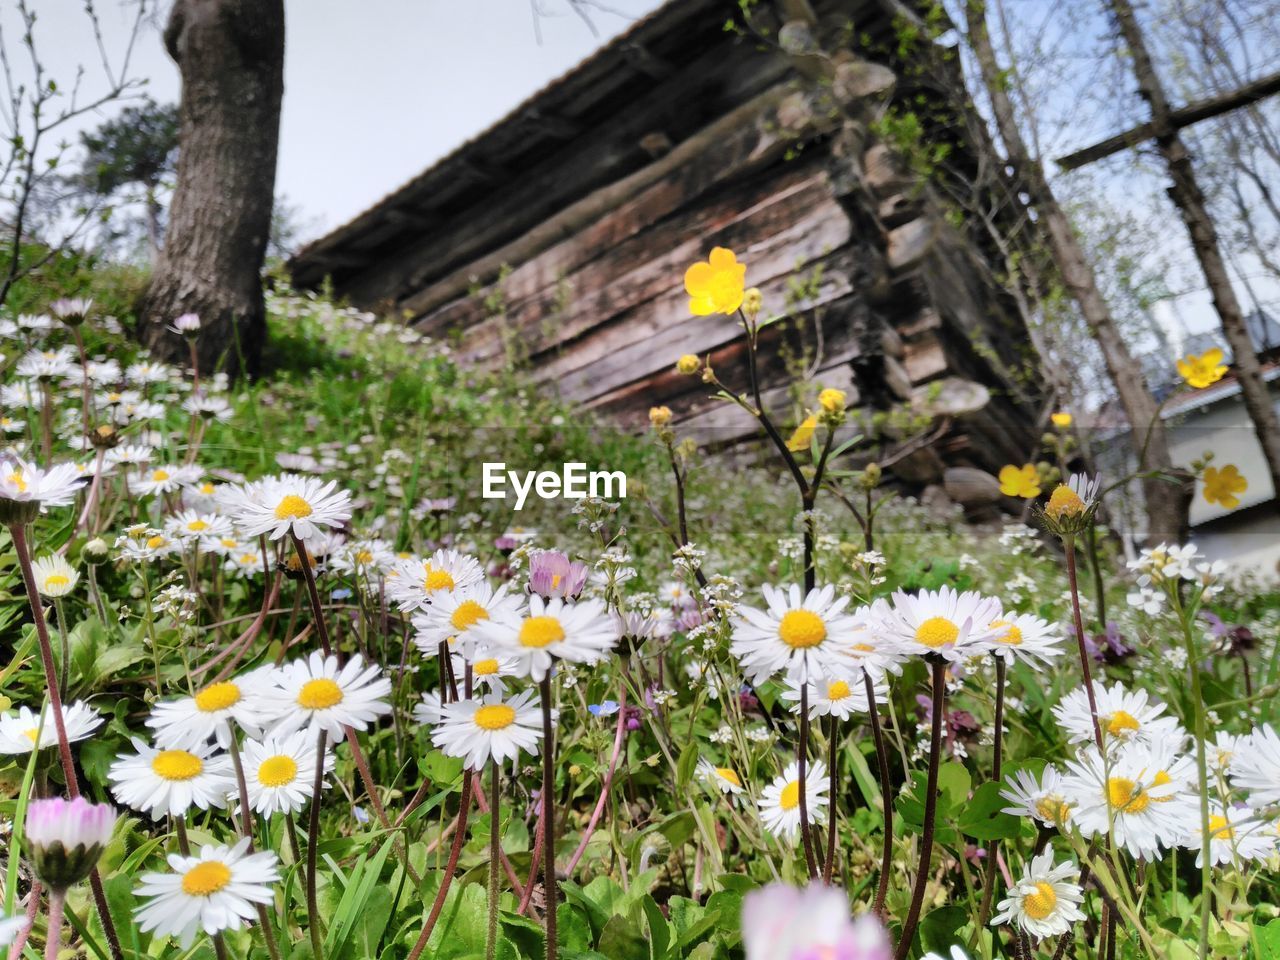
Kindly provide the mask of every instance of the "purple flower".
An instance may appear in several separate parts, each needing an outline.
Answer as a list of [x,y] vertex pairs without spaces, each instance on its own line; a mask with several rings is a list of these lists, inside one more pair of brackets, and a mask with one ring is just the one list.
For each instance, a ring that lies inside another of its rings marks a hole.
[[625,724],[626,728],[630,733],[641,729],[643,712],[639,707],[632,705],[626,706],[626,720]]
[[505,534],[494,539],[494,548],[505,554],[509,554],[515,550],[519,545],[519,541],[515,538]]
[[892,949],[886,932],[880,921],[871,914],[864,914],[856,919],[851,918],[847,895],[837,887],[813,886],[801,890],[782,884],[772,884],[748,894],[743,900],[742,931],[746,960],[890,960]]
[[548,600],[557,597],[574,600],[582,591],[585,585],[588,571],[585,564],[578,562],[571,562],[565,553],[557,551],[546,551],[533,555],[530,561],[530,591]]

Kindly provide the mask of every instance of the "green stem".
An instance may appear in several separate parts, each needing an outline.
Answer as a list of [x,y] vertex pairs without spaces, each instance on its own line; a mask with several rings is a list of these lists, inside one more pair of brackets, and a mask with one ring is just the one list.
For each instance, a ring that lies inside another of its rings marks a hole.
[[317,871],[321,797],[325,764],[326,732],[322,731],[318,735],[316,758],[316,771],[309,815],[306,879],[306,898],[308,914],[308,926],[314,960],[323,960],[323,944],[317,893]]
[[499,863],[501,848],[500,790],[501,770],[499,762],[491,761],[490,804],[490,837],[488,891],[488,923],[486,947],[486,960],[495,960],[496,955],[500,888],[499,877]]
[[1191,696],[1194,713],[1194,720],[1202,850],[1200,922],[1198,953],[1200,960],[1207,958],[1213,887],[1212,862],[1210,855],[1211,836],[1206,741],[1207,736],[1204,703],[1197,652],[1189,614],[1175,595],[1175,601],[1183,630],[1183,637],[1191,683]]
[[544,897],[545,901],[546,960],[556,960],[558,954],[557,931],[558,883],[555,870],[555,851],[556,829],[554,818],[554,728],[552,722],[550,673],[540,681],[541,708],[544,730],[541,797],[542,803],[542,817],[544,825],[543,864]]

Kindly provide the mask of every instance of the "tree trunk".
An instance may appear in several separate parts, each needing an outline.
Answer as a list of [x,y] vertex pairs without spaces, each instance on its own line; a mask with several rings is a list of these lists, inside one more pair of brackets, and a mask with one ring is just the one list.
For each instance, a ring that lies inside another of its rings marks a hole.
[[1167,97],[1145,44],[1144,36],[1129,0],[1109,0],[1129,53],[1141,96],[1149,104],[1156,143],[1172,182],[1168,192],[1185,224],[1219,316],[1224,337],[1231,346],[1235,370],[1245,407],[1253,423],[1275,491],[1274,505],[1280,508],[1280,422],[1262,374],[1256,352],[1227,270],[1214,223],[1208,211],[1206,199],[1198,183],[1191,157],[1172,119]]
[[969,42],[978,62],[1006,153],[1040,218],[1053,260],[1100,348],[1107,370],[1131,426],[1131,438],[1140,471],[1164,474],[1142,479],[1148,526],[1147,535],[1154,542],[1162,540],[1182,542],[1187,534],[1190,500],[1194,488],[1185,470],[1173,470],[1165,428],[1141,367],[1128,348],[1099,289],[1094,271],[1037,158],[1032,157],[1018,127],[1015,112],[1006,90],[1006,77],[997,62],[986,24],[985,4],[980,0],[966,2]]
[[150,284],[139,308],[141,340],[157,354],[179,363],[188,356],[184,342],[166,328],[178,314],[196,313],[202,321],[196,346],[202,374],[217,368],[256,374],[266,330],[261,271],[271,226],[280,111],[283,90],[284,0],[175,0],[164,34],[166,48],[181,70],[180,143],[176,181],[165,239]]

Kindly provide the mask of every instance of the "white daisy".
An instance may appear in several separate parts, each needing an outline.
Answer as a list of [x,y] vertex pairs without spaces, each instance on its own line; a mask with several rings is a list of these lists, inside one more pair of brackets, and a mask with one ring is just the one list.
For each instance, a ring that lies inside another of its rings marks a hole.
[[64,506],[72,502],[85,480],[77,464],[71,463],[56,464],[46,470],[12,455],[0,456],[0,499],[29,504],[38,504],[42,507]]
[[61,556],[54,554],[35,560],[32,565],[37,589],[42,596],[54,599],[64,597],[73,591],[80,577],[77,570]]
[[1015,816],[1031,818],[1046,826],[1062,827],[1071,818],[1071,805],[1062,788],[1062,776],[1052,764],[1044,766],[1039,780],[1027,770],[1017,770],[1012,777],[1005,780],[1005,788],[1000,791],[1000,796],[1011,803],[1010,807],[1003,808],[1002,812]]
[[[832,674],[811,676],[808,682],[808,697],[810,718],[815,719],[824,716],[834,716],[841,720],[847,720],[855,713],[867,713],[867,708],[865,684],[861,676],[847,677]],[[799,712],[803,684],[792,677],[786,677],[786,688],[781,695],[782,699],[788,701],[792,712]],[[888,685],[881,679],[874,683],[875,701],[882,704],[888,700]]]
[[700,758],[697,770],[699,777],[704,781],[720,792],[732,795],[741,794],[744,788],[742,781],[734,769],[727,767],[719,767],[705,758]]
[[213,513],[203,513],[193,510],[183,510],[166,520],[166,529],[171,535],[182,539],[206,541],[231,536],[234,531],[230,519]]
[[[264,741],[246,740],[241,753],[250,805],[256,813],[267,816],[277,813],[297,813],[313,795],[316,772],[317,740],[308,730],[299,730],[290,734],[268,738]],[[332,750],[325,748],[325,775],[332,771],[334,761]]]
[[491,691],[501,694],[505,693],[506,685],[504,678],[519,676],[519,663],[516,659],[500,655],[500,651],[494,652],[484,647],[477,646],[473,652],[474,659],[469,661],[456,651],[452,656],[454,676],[461,677],[470,667],[473,684],[478,688],[482,686]]
[[[30,753],[35,746],[38,734],[40,749],[55,747],[58,743],[56,726],[50,706],[46,703],[42,709],[43,723],[41,728],[41,718],[27,706],[20,706],[16,712],[0,715],[0,754],[10,755]],[[103,724],[103,718],[93,709],[80,701],[63,705],[63,721],[69,743],[87,738]]]
[[174,492],[200,478],[201,469],[193,465],[159,465],[133,475],[128,479],[129,489],[136,496],[153,496]]
[[[1145,690],[1128,691],[1118,681],[1109,689],[1095,679],[1093,686],[1099,725],[1107,742],[1125,743],[1138,742],[1152,743],[1164,739],[1185,739],[1186,733],[1175,718],[1163,716],[1166,706],[1153,700]],[[1094,741],[1095,735],[1087,691],[1081,687],[1070,691],[1052,710],[1061,727],[1068,733],[1070,742]]]
[[335,742],[342,738],[344,726],[363,730],[379,717],[390,713],[392,708],[387,700],[391,692],[391,684],[376,665],[367,666],[357,653],[340,669],[336,656],[325,657],[316,650],[307,659],[294,661],[279,668],[273,676],[273,686],[263,692],[264,708],[280,717],[268,734],[275,736],[306,727],[314,735],[325,730]]
[[415,642],[424,654],[431,655],[436,652],[440,643],[449,643],[452,648],[468,658],[472,658],[478,634],[473,628],[481,621],[516,615],[522,605],[521,598],[507,595],[505,585],[495,590],[486,582],[482,580],[468,586],[434,592],[430,605],[413,616],[412,623],[415,630]]
[[75,353],[71,347],[65,346],[50,350],[31,350],[19,360],[15,371],[18,376],[30,379],[50,380],[66,376],[72,372],[75,362]]
[[835,588],[830,585],[812,590],[804,597],[799,585],[793,584],[783,590],[767,584],[761,587],[767,606],[765,612],[745,605],[740,608],[740,615],[734,624],[730,653],[738,659],[744,672],[753,683],[760,684],[782,670],[804,683],[811,673],[837,672],[843,652],[839,638],[852,631],[854,620],[844,612],[848,597],[835,598]]
[[444,715],[444,705],[439,691],[429,691],[422,694],[419,704],[414,705],[413,716],[416,723],[425,726],[433,726],[441,721]]
[[505,613],[500,619],[480,620],[472,628],[493,653],[499,653],[516,661],[520,674],[539,682],[548,674],[554,658],[576,663],[591,664],[605,657],[617,642],[616,631],[601,600],[589,600],[573,603],[556,597],[548,601],[537,595],[530,595],[528,609],[521,612]]
[[1231,774],[1232,786],[1248,791],[1250,802],[1256,806],[1267,806],[1280,803],[1280,737],[1270,725],[1265,724],[1254,729],[1247,739],[1247,746],[1234,756]]
[[20,915],[13,917],[0,917],[0,945],[6,945],[12,943],[28,922],[26,916]]
[[1177,802],[1179,786],[1170,780],[1158,782],[1159,768],[1153,765],[1147,750],[1118,750],[1116,756],[1105,760],[1092,744],[1082,750],[1078,759],[1069,761],[1062,785],[1072,809],[1071,821],[1084,837],[1113,833],[1115,842],[1135,857],[1157,859],[1161,845],[1171,846],[1182,832],[1184,806]]
[[1057,627],[1031,614],[1007,614],[990,625],[997,630],[992,637],[991,653],[1009,663],[1016,661],[1024,662],[1035,668],[1047,664],[1062,653],[1063,636]]
[[343,573],[360,573],[369,577],[376,577],[388,570],[396,558],[392,546],[380,538],[350,540],[332,554],[331,561],[333,569]]
[[280,879],[277,855],[270,851],[249,853],[249,840],[246,836],[234,846],[206,845],[194,856],[169,855],[168,862],[172,872],[144,874],[134,896],[152,898],[134,911],[142,932],[154,932],[160,936],[177,935],[184,948],[189,946],[199,930],[211,935],[226,930],[240,930],[257,915],[257,905],[273,903],[274,895],[271,885]]
[[851,614],[854,624],[851,632],[842,637],[843,651],[850,665],[869,672],[876,678],[886,673],[901,674],[906,657],[891,638],[885,624],[892,615],[892,607],[886,599],[878,598],[869,605],[856,608]]
[[134,466],[140,466],[151,462],[154,456],[154,449],[150,446],[139,444],[122,444],[107,451],[104,456],[104,464],[109,467],[117,465]]
[[[1209,849],[1210,863],[1214,866],[1233,864],[1239,867],[1242,861],[1265,861],[1276,851],[1280,836],[1255,810],[1244,806],[1225,806],[1219,805],[1212,806],[1209,821]],[[1203,867],[1204,860],[1202,824],[1198,807],[1188,819],[1187,828],[1181,845],[1198,852],[1196,867]]]
[[[783,774],[776,778],[764,789],[759,802],[759,815],[762,823],[769,832],[781,838],[793,839],[799,835],[800,823],[798,764],[793,760],[786,768]],[[814,761],[806,771],[806,807],[810,823],[825,823],[828,799],[825,795],[828,788],[825,764],[821,761]]]
[[462,758],[469,769],[480,770],[490,759],[499,764],[509,759],[514,761],[522,750],[533,755],[543,734],[539,701],[534,698],[534,691],[526,690],[509,699],[503,699],[501,695],[491,694],[480,700],[463,700],[443,705],[441,719],[431,733],[433,743],[447,755]]
[[1025,866],[1022,878],[1009,889],[1009,896],[999,903],[991,924],[996,925],[1012,922],[1020,929],[1036,939],[1059,936],[1069,931],[1075,923],[1086,919],[1080,907],[1083,897],[1082,889],[1077,881],[1079,876],[1076,866],[1069,862],[1053,865],[1053,850],[1047,849]]
[[398,561],[387,574],[386,589],[388,598],[405,611],[416,611],[434,603],[438,595],[478,585],[483,581],[483,570],[474,557],[453,550],[439,549],[428,558],[411,557]]
[[884,635],[904,653],[918,655],[937,655],[955,663],[992,650],[999,627],[994,625],[1003,619],[1000,601],[971,591],[959,593],[947,585],[936,591],[922,590],[912,595],[900,590],[894,594],[887,614],[880,624]]
[[263,694],[272,684],[273,667],[266,666],[230,680],[215,682],[204,687],[191,696],[154,704],[145,724],[153,729],[157,745],[164,748],[194,749],[215,738],[220,748],[227,749],[234,744],[233,725],[238,726],[252,736],[259,736],[263,728],[274,719],[266,711]]
[[172,749],[162,750],[134,737],[132,741],[136,754],[117,758],[109,768],[108,777],[112,784],[112,793],[119,802],[136,810],[149,813],[157,821],[166,815],[181,815],[194,805],[201,809],[225,806],[227,797],[237,789],[230,758],[222,753],[214,754],[211,746],[205,745],[188,750]]
[[231,550],[227,554],[227,559],[223,569],[228,573],[248,577],[262,574],[266,568],[262,553],[247,545],[240,549]]
[[166,536],[160,531],[148,528],[138,536],[127,534],[117,540],[117,545],[120,549],[122,558],[134,562],[148,562],[180,552],[181,546],[177,540]]
[[352,511],[350,492],[337,488],[337,481],[324,482],[317,478],[288,473],[268,477],[259,482],[230,490],[223,497],[229,514],[247,538],[266,534],[272,539],[278,539],[291,532],[304,540],[314,535],[320,528],[339,526],[350,518]]
[[143,359],[132,364],[126,369],[125,377],[128,382],[141,386],[156,383],[163,383],[169,381],[175,372],[173,368],[161,362]]

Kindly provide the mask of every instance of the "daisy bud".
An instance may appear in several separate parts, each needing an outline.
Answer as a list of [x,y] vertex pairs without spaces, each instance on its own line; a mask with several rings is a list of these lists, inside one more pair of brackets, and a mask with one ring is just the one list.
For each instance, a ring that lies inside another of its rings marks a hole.
[[652,426],[656,428],[660,428],[669,425],[673,415],[669,407],[665,406],[656,406],[650,408],[649,415],[649,419]]
[[110,546],[103,538],[94,538],[85,544],[81,552],[81,560],[91,566],[96,566],[106,562],[110,556]]
[[54,891],[63,891],[85,879],[92,870],[111,838],[117,818],[116,810],[108,804],[93,804],[81,797],[70,801],[60,798],[33,801],[28,807],[25,830],[30,845],[32,865],[38,878]]
[[186,337],[194,337],[199,331],[201,327],[201,322],[199,316],[194,313],[186,313],[176,318],[173,323],[171,329],[175,332]]
[[118,431],[112,426],[106,423],[94,429],[87,436],[94,449],[105,450],[111,449],[118,445],[120,438]]
[[31,566],[38,592],[44,597],[54,599],[64,597],[74,589],[79,578],[79,573],[62,557],[54,554],[36,560]]
[[82,298],[65,298],[54,301],[49,307],[50,312],[68,326],[73,327],[81,325],[85,320],[92,305],[93,300]]
[[678,360],[676,366],[678,372],[683,375],[691,375],[698,372],[701,367],[701,363],[698,357],[692,354],[684,354]]

